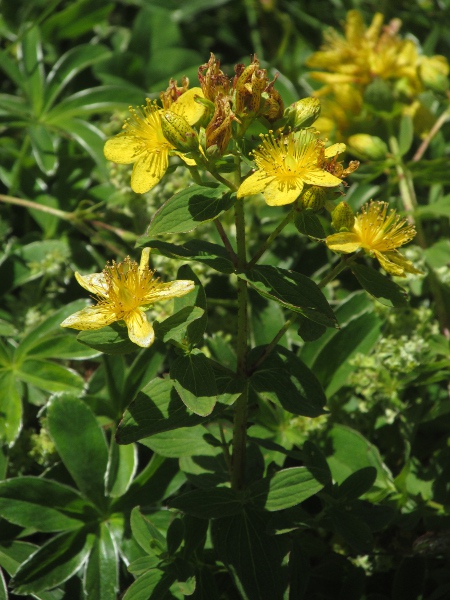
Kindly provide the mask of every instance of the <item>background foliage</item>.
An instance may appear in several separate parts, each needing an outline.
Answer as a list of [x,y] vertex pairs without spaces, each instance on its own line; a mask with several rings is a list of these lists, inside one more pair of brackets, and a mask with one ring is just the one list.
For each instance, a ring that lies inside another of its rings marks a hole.
[[[22,596],[45,600],[125,598],[296,599],[439,600],[450,596],[449,447],[449,314],[450,284],[448,123],[444,123],[419,161],[413,159],[422,140],[408,119],[398,119],[395,133],[403,166],[412,174],[417,196],[414,218],[421,225],[425,242],[408,248],[407,255],[426,275],[407,277],[408,303],[394,287],[380,294],[377,284],[364,282],[364,271],[345,273],[325,291],[340,326],[319,336],[305,324],[291,327],[270,359],[252,376],[246,498],[227,487],[228,475],[224,452],[231,438],[231,405],[238,395],[228,377],[212,371],[215,361],[235,369],[236,303],[226,257],[208,256],[206,243],[220,243],[210,222],[202,222],[186,237],[182,228],[174,229],[158,208],[192,181],[185,169],[170,167],[168,176],[151,192],[139,197],[129,189],[129,167],[108,164],[103,155],[104,139],[118,132],[129,107],[166,88],[169,77],[189,76],[194,86],[198,68],[213,50],[231,75],[234,62],[247,62],[254,51],[271,76],[279,72],[278,87],[287,106],[318,88],[304,62],[318,49],[326,26],[340,27],[349,9],[359,8],[368,24],[376,11],[403,21],[402,34],[418,40],[425,54],[450,56],[450,5],[448,0],[387,2],[279,0],[200,0],[48,1],[4,0],[1,13],[0,166],[1,291],[0,330],[0,599]],[[78,335],[58,327],[62,320],[88,303],[73,277],[73,271],[98,272],[108,260],[138,255],[145,234],[155,240],[152,260],[168,280],[178,277],[197,281],[195,295],[174,307],[190,320],[188,337],[203,353],[190,355],[192,373],[209,369],[220,388],[195,389],[207,415],[213,395],[221,409],[208,418],[172,407],[179,393],[188,407],[193,395],[184,363],[167,341],[179,339],[179,323],[164,321],[171,306],[158,310],[159,339],[150,349],[138,350],[117,326]],[[315,238],[332,231],[328,219],[307,215],[309,222],[291,223],[266,254],[264,263],[321,280],[332,256]],[[345,199],[355,211],[372,196],[402,209],[398,172],[391,156],[382,161],[365,161],[351,180]],[[251,289],[251,334],[254,347],[268,344],[285,321],[286,302],[273,303]],[[281,213],[250,197],[247,211],[252,250],[256,250],[276,226]],[[444,91],[421,98],[433,122],[449,107]],[[181,256],[167,244],[182,244],[194,240]],[[233,219],[223,204],[223,221],[231,228]]]

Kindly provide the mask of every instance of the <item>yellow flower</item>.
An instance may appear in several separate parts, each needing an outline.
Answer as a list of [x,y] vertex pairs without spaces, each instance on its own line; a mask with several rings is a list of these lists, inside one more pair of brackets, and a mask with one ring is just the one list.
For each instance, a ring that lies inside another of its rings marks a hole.
[[279,206],[293,203],[301,193],[305,184],[323,187],[335,187],[341,183],[341,179],[326,170],[328,166],[327,159],[345,151],[345,144],[334,144],[325,150],[323,141],[319,140],[313,132],[308,130],[302,130],[296,133],[291,132],[286,136],[275,139],[272,133],[268,135],[262,135],[262,143],[253,153],[258,170],[249,176],[240,186],[237,194],[238,198],[263,193],[266,203],[271,206]]
[[61,323],[61,327],[68,327],[80,330],[92,330],[99,329],[116,321],[125,321],[127,327],[130,340],[139,346],[147,348],[154,342],[154,331],[152,326],[148,321],[144,311],[157,301],[183,296],[194,289],[194,282],[189,280],[179,280],[168,283],[160,283],[158,278],[154,277],[155,272],[149,268],[149,260],[150,248],[144,248],[139,265],[128,257],[122,262],[106,266],[102,273],[95,273],[83,276],[75,272],[75,277],[80,285],[96,297],[97,305],[87,307],[71,315]]
[[[162,109],[155,103],[147,99],[145,106],[137,109],[130,107],[131,116],[125,123],[123,127],[124,131],[107,141],[104,148],[104,154],[107,159],[120,164],[129,164],[134,163],[131,179],[131,187],[135,193],[145,193],[154,187],[163,177],[168,167],[169,154],[178,154],[188,164],[194,164],[194,162],[176,151],[174,146],[165,138],[162,130],[161,119]],[[195,102],[194,96],[204,97],[200,88],[192,88],[180,96],[170,107],[170,111],[185,119],[189,125],[194,125],[202,116],[205,107]]]
[[396,249],[413,239],[416,233],[414,226],[408,223],[407,219],[402,219],[393,208],[388,215],[388,203],[371,201],[368,205],[364,206],[360,213],[356,215],[352,231],[337,233],[326,238],[326,244],[333,251],[345,253],[351,253],[361,249],[376,257],[385,271],[396,276],[405,277],[405,272],[414,273],[422,273]]

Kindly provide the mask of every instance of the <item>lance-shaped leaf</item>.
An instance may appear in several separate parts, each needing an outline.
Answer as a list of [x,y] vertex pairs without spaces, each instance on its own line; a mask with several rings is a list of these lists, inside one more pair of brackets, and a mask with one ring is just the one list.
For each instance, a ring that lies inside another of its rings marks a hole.
[[228,569],[241,596],[245,600],[269,600],[282,599],[287,586],[286,574],[282,566],[282,561],[288,550],[286,540],[281,536],[270,535],[266,533],[269,514],[247,506],[245,510],[236,515],[213,520],[211,526],[213,544],[218,556]]
[[262,506],[269,511],[274,511],[283,510],[301,503],[321,490],[323,486],[306,467],[294,467],[279,471],[272,477],[266,477],[250,486],[250,495],[253,501],[258,505]]
[[246,280],[251,287],[264,297],[276,301],[286,308],[295,311],[316,322],[329,327],[336,327],[337,323],[335,315],[319,287],[309,278],[296,272],[267,265],[261,265],[238,275]]
[[118,589],[118,559],[116,547],[107,524],[104,521],[100,526],[100,530],[99,534],[96,538],[87,562],[84,583],[84,587],[85,597],[100,600],[109,600],[117,597]]
[[74,396],[67,395],[52,398],[49,404],[47,413],[49,430],[61,459],[83,494],[101,508],[105,507],[104,475],[107,469],[108,459],[108,451],[103,432],[94,415],[87,405]]
[[166,257],[191,261],[201,262],[220,272],[227,274],[234,272],[235,268],[226,250],[220,245],[200,240],[191,240],[183,245],[177,245],[157,240],[146,236],[139,238],[137,243],[137,247],[148,246],[157,254],[161,254]]
[[168,233],[179,233],[191,231],[201,224],[214,219],[233,205],[233,199],[229,190],[226,186],[207,187],[199,185],[192,185],[176,194],[162,205],[153,216],[147,231],[148,237]]
[[[324,413],[323,408],[326,402],[326,397],[320,384],[312,371],[292,352],[277,345],[274,351],[258,368],[251,377],[251,385],[256,392],[280,405],[286,410],[294,414],[315,417]],[[250,364],[262,354],[264,348],[260,347],[253,350],[249,358]]]
[[384,275],[372,268],[362,264],[352,263],[351,269],[361,285],[368,293],[377,299],[380,303],[390,307],[400,307],[407,305],[407,292],[400,286]]
[[20,432],[22,421],[22,403],[20,395],[17,388],[16,378],[14,372],[10,370],[6,370],[0,369],[0,443],[11,445],[15,440]]
[[196,307],[204,310],[204,312],[202,316],[186,326],[185,337],[191,347],[202,343],[207,324],[207,303],[205,291],[199,279],[189,265],[182,265],[177,273],[177,279],[184,280],[189,280],[193,281],[195,285],[193,290],[184,296],[174,299],[174,311],[179,311],[185,307]]
[[93,505],[88,502],[74,489],[51,480],[28,476],[24,476],[0,482],[0,515],[9,521],[23,527],[28,527],[47,532],[78,529],[86,522],[91,521],[98,517],[98,513]]
[[85,561],[93,544],[95,536],[83,530],[75,532],[62,533],[54,537],[42,546],[25,561],[18,569],[12,581],[14,591],[19,594],[25,594],[36,593],[53,588],[67,580],[78,571]]
[[222,487],[223,488],[215,488],[190,491],[170,501],[170,507],[178,509],[192,516],[204,519],[211,519],[240,514],[243,509],[242,499],[238,493],[231,489]]
[[199,351],[194,350],[190,354],[177,358],[172,365],[170,371],[171,378],[174,382],[175,387],[182,400],[190,410],[201,416],[206,416],[211,413],[217,401],[217,386],[215,381],[214,372],[210,364],[210,360],[204,354]]
[[129,339],[127,328],[115,323],[97,330],[82,331],[77,335],[77,339],[80,343],[102,352],[113,355],[125,354],[138,351],[141,349]]
[[119,444],[128,444],[150,436],[156,433],[184,427],[196,425],[204,421],[205,419],[191,412],[181,400],[171,380],[156,378],[144,387],[129,406],[116,432],[116,439]]

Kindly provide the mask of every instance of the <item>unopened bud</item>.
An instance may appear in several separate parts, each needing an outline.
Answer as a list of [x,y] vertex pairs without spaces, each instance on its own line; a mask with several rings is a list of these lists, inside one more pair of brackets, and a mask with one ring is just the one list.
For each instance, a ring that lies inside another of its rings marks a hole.
[[161,124],[164,137],[178,150],[185,153],[198,150],[199,148],[198,134],[188,123],[182,116],[178,115],[171,111],[169,110],[161,112]]
[[337,232],[347,231],[351,231],[354,225],[355,219],[353,212],[350,206],[345,202],[340,202],[332,212],[332,225]]
[[309,97],[308,98],[304,98],[294,103],[286,109],[284,114],[288,119],[288,123],[292,128],[308,127],[312,125],[319,116],[321,108],[319,98]]
[[449,81],[448,77],[449,73],[449,65],[446,58],[444,56],[437,55],[430,57],[422,56],[419,68],[419,74],[424,86],[438,92],[445,92],[449,87]]
[[364,160],[382,160],[386,158],[388,152],[388,148],[385,142],[381,138],[367,134],[362,133],[360,134],[354,134],[348,138],[348,145],[350,149],[355,155]]
[[309,209],[315,212],[320,211],[325,205],[327,195],[327,191],[323,188],[318,186],[312,186],[305,191],[302,195],[300,199],[303,205],[304,209]]

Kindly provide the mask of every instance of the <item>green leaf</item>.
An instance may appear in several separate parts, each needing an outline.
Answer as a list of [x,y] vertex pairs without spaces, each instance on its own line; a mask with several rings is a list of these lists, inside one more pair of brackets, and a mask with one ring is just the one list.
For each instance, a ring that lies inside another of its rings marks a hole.
[[130,520],[131,529],[134,538],[144,551],[151,555],[163,553],[166,549],[166,541],[164,537],[153,523],[142,514],[138,506],[131,511]]
[[92,65],[107,58],[111,55],[111,50],[100,44],[84,44],[71,48],[61,56],[52,69],[47,78],[45,93],[45,109],[48,110],[70,81],[83,70]]
[[315,322],[308,319],[302,315],[298,315],[297,322],[299,324],[298,335],[302,338],[304,342],[309,342],[314,341],[320,338],[326,331],[326,327],[320,324]]
[[326,234],[320,221],[317,215],[311,210],[301,210],[295,213],[294,223],[299,232],[310,237],[322,239],[326,237]]
[[194,351],[189,354],[177,358],[172,365],[170,371],[170,376],[174,383],[175,388],[186,406],[196,414],[202,416],[206,416],[211,413],[217,401],[217,388],[213,370],[207,357],[199,351]]
[[12,60],[9,55],[9,48],[7,52],[4,50],[0,52],[0,68],[16,85],[19,89],[26,90],[26,83],[25,78],[18,66],[17,60]]
[[28,476],[20,477],[0,482],[0,515],[9,521],[22,527],[28,527],[41,531],[47,532],[78,529],[86,522],[95,518],[96,512],[94,506],[89,503],[74,489],[51,480]]
[[182,265],[178,271],[177,275],[177,279],[194,281],[195,286],[193,290],[184,296],[174,299],[174,311],[179,311],[185,307],[198,307],[204,311],[204,314],[198,319],[188,325],[184,336],[191,347],[202,343],[208,320],[207,313],[207,303],[205,291],[198,277],[188,265]]
[[81,119],[62,116],[60,122],[55,124],[65,132],[83,148],[94,160],[104,176],[108,176],[107,164],[103,153],[103,149],[105,141],[105,136],[99,129],[92,124]]
[[160,558],[157,556],[144,556],[133,561],[128,567],[128,571],[136,577],[141,575],[150,569],[157,567],[160,562]]
[[281,563],[287,552],[286,540],[280,536],[273,536],[266,533],[269,515],[247,507],[244,511],[236,515],[214,520],[211,525],[211,532],[214,548],[219,558],[227,567],[243,600],[281,600],[287,586],[286,575]]
[[[249,295],[251,306],[251,321],[254,343],[257,346],[270,343],[275,336],[284,325],[285,321],[282,307],[277,303],[271,302],[251,289]],[[284,337],[280,341],[280,345],[288,345]]]
[[203,316],[205,312],[202,308],[195,306],[186,306],[162,322],[154,322],[155,335],[164,342],[172,340],[180,342],[183,340],[187,327],[189,324]]
[[199,185],[191,185],[173,196],[160,207],[154,215],[150,223],[147,233],[150,236],[169,233],[183,233],[193,230],[201,224],[213,220],[233,205],[233,199],[228,188],[222,185],[215,187],[207,187]]
[[336,327],[336,318],[332,310],[319,287],[309,278],[296,272],[267,265],[260,265],[244,273],[238,274],[241,278],[246,280],[252,288],[264,297],[277,302],[286,308],[302,314],[312,320],[328,327]]
[[8,600],[8,592],[6,582],[4,578],[2,570],[0,568],[0,600]]
[[226,250],[222,246],[201,240],[191,240],[183,245],[177,245],[153,239],[143,235],[137,242],[137,247],[143,247],[147,246],[151,247],[154,252],[170,258],[201,262],[220,272],[227,274],[234,272],[235,268]]
[[361,519],[344,508],[336,506],[330,506],[328,511],[333,527],[338,535],[342,536],[346,542],[350,544],[357,553],[365,554],[371,551],[373,547],[373,536],[367,524]]
[[86,307],[86,300],[78,300],[64,306],[52,314],[36,327],[35,327],[23,338],[18,347],[15,354],[15,361],[17,362],[21,360],[45,339],[46,335],[57,330],[59,334],[61,330],[60,325],[62,321],[73,313]]
[[53,11],[43,24],[43,33],[47,39],[57,40],[72,39],[83,35],[92,33],[95,27],[101,23],[106,22],[109,14],[114,8],[114,4],[102,2],[97,4],[89,0],[77,0],[67,5],[61,10]]
[[38,547],[34,544],[29,543],[16,540],[8,540],[3,543],[0,543],[0,565],[9,575],[13,576],[22,563],[27,560],[30,555],[37,550]]
[[116,598],[119,590],[118,579],[118,557],[116,547],[106,522],[100,524],[100,534],[96,539],[87,561],[83,587],[86,598],[91,598],[97,600],[109,600]]
[[83,494],[101,508],[105,507],[104,477],[108,461],[108,451],[103,432],[90,409],[79,398],[68,395],[51,398],[47,411],[49,432],[54,441],[58,452],[64,464]]
[[338,489],[338,498],[348,501],[355,500],[370,490],[377,479],[377,471],[374,467],[371,466],[365,467],[349,475],[341,484]]
[[109,112],[120,109],[125,109],[132,103],[142,102],[142,98],[135,98],[133,92],[123,86],[111,85],[106,86],[99,86],[92,88],[84,89],[64,99],[48,112],[45,118],[45,122],[50,125],[64,126],[64,121],[78,117],[85,117],[92,113]]
[[315,479],[325,486],[332,486],[332,475],[324,454],[318,446],[309,440],[306,440],[302,447],[303,457],[303,462],[310,472],[314,474]]
[[[251,385],[255,391],[263,397],[275,402],[293,414],[315,417],[324,413],[323,408],[326,402],[326,397],[320,384],[314,374],[294,353],[281,347],[277,346],[272,353],[251,376]],[[250,354],[249,361],[251,365],[261,354],[264,348],[256,348]]]
[[366,353],[372,350],[373,346],[379,338],[382,324],[380,318],[375,314],[366,312],[349,321],[346,326],[332,336],[320,351],[310,367],[324,388],[326,395],[330,397],[345,385],[350,374],[354,369],[349,360],[358,353]]
[[38,166],[48,177],[55,173],[58,166],[58,160],[56,150],[56,140],[55,136],[51,134],[45,126],[37,124],[28,126],[28,132],[30,136],[34,156]]
[[416,209],[414,214],[421,219],[434,219],[438,217],[450,217],[450,195],[446,195],[436,202],[425,205],[420,206]]
[[60,334],[53,333],[46,336],[31,349],[29,353],[32,357],[43,358],[51,358],[63,360],[88,360],[97,356],[101,353],[98,350],[92,349],[80,343],[75,336],[66,330],[62,330]]
[[279,471],[272,477],[266,477],[250,486],[250,493],[251,497],[256,504],[271,512],[285,509],[299,504],[322,489],[323,485],[317,481],[313,474],[305,467],[294,467]]
[[42,107],[44,82],[43,58],[39,28],[34,26],[28,29],[22,40],[20,48],[21,54],[21,60],[20,67],[22,71],[25,91],[33,107],[33,111],[36,116],[40,115]]
[[116,434],[116,439],[119,444],[128,444],[142,439],[157,433],[183,427],[197,425],[205,420],[188,410],[180,398],[174,387],[173,382],[168,379],[162,379],[156,378],[144,387],[129,406],[119,424]]
[[[334,425],[328,435],[329,444],[332,454],[327,459],[330,468],[334,479],[337,483],[341,484],[354,472],[369,466],[376,468],[377,476],[373,485],[376,489],[375,492],[381,492],[386,493],[395,489],[391,475],[387,467],[383,462],[378,449],[358,432],[348,427],[341,425]],[[372,491],[368,496],[372,497]]]
[[108,467],[105,476],[105,481],[106,493],[112,497],[120,497],[127,491],[132,481],[137,469],[138,463],[137,450],[134,445],[120,446],[112,438],[110,443]]
[[191,491],[184,494],[173,499],[169,502],[169,506],[182,511],[192,516],[204,519],[214,519],[234,515],[241,513],[243,508],[242,501],[238,493],[225,487]]
[[0,370],[0,445],[6,444],[11,446],[19,434],[22,424],[22,404],[21,397],[17,388],[16,380],[14,372],[10,370]]
[[80,392],[84,386],[84,381],[80,375],[74,371],[57,364],[45,360],[37,359],[26,359],[16,371],[16,376],[23,381],[31,384],[41,389],[51,392]]
[[403,115],[400,122],[399,141],[399,152],[400,156],[404,156],[408,152],[411,147],[413,141],[414,133],[414,127],[412,119],[409,115]]
[[66,581],[77,572],[86,560],[94,541],[94,536],[86,534],[85,530],[74,532],[62,533],[54,537],[43,545],[20,566],[11,582],[15,593],[20,594],[31,594],[51,589]]
[[165,574],[164,571],[157,569],[152,569],[142,575],[128,588],[123,597],[122,600],[164,600],[164,598],[168,598],[167,594],[170,587],[174,580],[174,577],[170,577]]
[[214,449],[204,438],[209,433],[201,424],[193,427],[181,427],[176,429],[155,434],[147,438],[141,439],[140,442],[151,449],[159,455],[170,458],[178,458],[188,456],[207,456],[215,454]]
[[395,283],[388,277],[384,275],[372,268],[364,265],[353,263],[350,268],[363,288],[385,306],[394,307],[400,307],[407,305],[407,293],[402,287]]
[[77,336],[78,341],[94,349],[107,354],[116,355],[125,354],[138,351],[141,348],[129,340],[127,328],[115,323],[97,330],[85,331],[81,331]]

